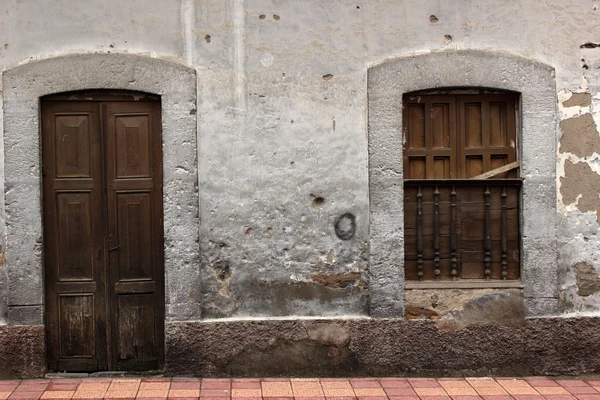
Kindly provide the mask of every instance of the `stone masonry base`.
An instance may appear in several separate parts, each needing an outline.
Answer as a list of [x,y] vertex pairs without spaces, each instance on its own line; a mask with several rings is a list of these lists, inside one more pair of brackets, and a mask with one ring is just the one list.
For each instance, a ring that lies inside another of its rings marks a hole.
[[[376,320],[372,319],[302,320],[261,320],[186,322],[166,323],[166,360],[165,375],[177,376],[223,377],[228,376],[240,377],[395,376],[571,375],[600,372],[600,318],[541,318],[525,320],[521,326],[494,324],[458,327],[431,320]],[[0,326],[0,379],[42,377],[45,372],[45,349],[44,328],[40,326]]]

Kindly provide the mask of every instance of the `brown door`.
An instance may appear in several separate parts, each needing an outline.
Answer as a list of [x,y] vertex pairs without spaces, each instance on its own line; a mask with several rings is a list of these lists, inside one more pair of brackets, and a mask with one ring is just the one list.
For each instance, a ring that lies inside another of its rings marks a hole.
[[55,99],[45,99],[42,103],[43,188],[46,285],[46,315],[49,369],[57,371],[146,370],[162,368],[164,357],[164,281],[162,207],[162,181],[160,105],[159,101],[117,101],[128,97],[94,96],[72,96],[87,100],[63,101],[65,96]]

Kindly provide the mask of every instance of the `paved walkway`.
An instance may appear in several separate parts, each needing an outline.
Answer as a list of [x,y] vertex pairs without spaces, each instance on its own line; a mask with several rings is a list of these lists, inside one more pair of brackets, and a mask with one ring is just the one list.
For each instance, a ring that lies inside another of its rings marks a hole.
[[146,378],[136,379],[122,378],[108,379],[104,378],[13,381],[0,381],[0,399],[36,400],[41,399],[128,399],[161,400],[171,399],[182,400],[294,400],[420,400],[600,400],[600,380],[568,380],[534,377],[517,379],[507,378],[468,378],[464,379],[400,378],[302,379],[220,379]]

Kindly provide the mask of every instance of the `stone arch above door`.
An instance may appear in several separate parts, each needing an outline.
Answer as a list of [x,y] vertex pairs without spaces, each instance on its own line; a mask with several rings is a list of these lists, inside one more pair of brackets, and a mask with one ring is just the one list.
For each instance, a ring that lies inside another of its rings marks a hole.
[[196,97],[197,91],[195,70],[180,64],[155,58],[130,54],[87,54],[65,56],[28,63],[3,72],[3,90],[6,222],[7,228],[6,265],[8,276],[8,323],[12,325],[39,325],[43,323],[43,299],[44,295],[42,215],[41,208],[40,97],[51,94],[90,89],[113,89],[137,91],[160,95],[162,103],[163,167],[163,185],[166,291],[166,319],[170,321],[200,319],[197,290],[199,292],[199,252]]
[[368,71],[368,109],[369,157],[371,312],[372,317],[401,317],[404,312],[404,239],[403,180],[402,97],[404,93],[420,90],[448,87],[485,87],[512,91],[521,93],[521,175],[523,179],[521,231],[522,237],[522,277],[527,317],[555,314],[558,301],[556,225],[556,151],[557,141],[555,76],[553,68],[536,61],[505,53],[472,50],[430,53],[394,59],[371,67]]

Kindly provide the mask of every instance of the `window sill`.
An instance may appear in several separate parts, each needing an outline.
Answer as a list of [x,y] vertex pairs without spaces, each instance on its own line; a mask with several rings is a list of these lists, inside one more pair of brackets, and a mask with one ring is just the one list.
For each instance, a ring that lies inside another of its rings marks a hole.
[[406,281],[405,285],[405,289],[409,290],[414,289],[481,289],[504,288],[515,288],[522,289],[523,287],[521,280],[492,280],[468,279],[452,281]]

